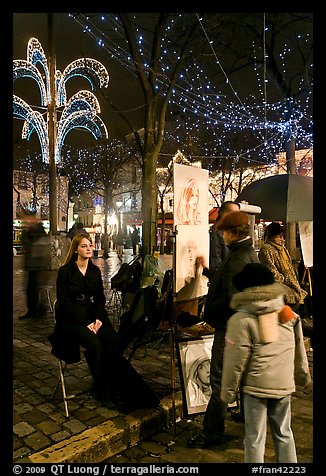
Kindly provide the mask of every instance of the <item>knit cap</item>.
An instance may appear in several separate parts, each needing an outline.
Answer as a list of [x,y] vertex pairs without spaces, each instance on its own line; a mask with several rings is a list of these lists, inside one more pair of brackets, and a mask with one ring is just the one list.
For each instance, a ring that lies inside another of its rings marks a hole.
[[[242,291],[247,288],[269,285],[274,283],[274,278],[272,273],[267,266],[260,263],[249,263],[244,266],[241,272],[237,273],[233,278],[233,282],[236,288],[240,291]],[[260,341],[265,344],[267,344],[276,341],[278,337],[278,313],[274,312],[258,315],[258,322]]]
[[221,220],[216,223],[215,228],[217,230],[228,230],[234,228],[238,226],[247,225],[249,224],[249,218],[248,214],[240,211],[235,211],[227,214],[223,217],[222,216]]
[[249,263],[244,266],[241,272],[234,275],[233,279],[233,283],[237,289],[237,290],[242,291],[247,288],[266,285],[273,284],[274,282],[274,278],[272,273],[267,266],[260,263]]

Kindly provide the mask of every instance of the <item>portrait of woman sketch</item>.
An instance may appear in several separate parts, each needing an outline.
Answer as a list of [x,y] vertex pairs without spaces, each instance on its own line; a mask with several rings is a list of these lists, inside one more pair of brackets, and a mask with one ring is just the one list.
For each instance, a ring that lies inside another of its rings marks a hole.
[[177,217],[180,224],[188,225],[192,225],[201,224],[202,222],[199,209],[199,187],[196,180],[190,177],[186,181],[182,190],[179,200],[177,208]]
[[208,290],[207,285],[208,281],[207,277],[202,274],[203,270],[201,262],[198,258],[203,256],[207,258],[209,250],[209,238],[208,227],[204,225],[196,226],[181,225],[177,227],[176,252],[176,285],[177,301],[192,299],[201,296],[206,295]]
[[210,384],[210,368],[211,352],[213,336],[206,336],[199,339],[184,339],[178,342],[178,354],[181,364],[181,375],[186,407],[188,414],[195,413],[200,413],[205,411],[212,392]]
[[174,225],[201,225],[208,224],[208,170],[192,166],[188,166],[179,164],[174,164],[174,174],[173,178],[174,182]]

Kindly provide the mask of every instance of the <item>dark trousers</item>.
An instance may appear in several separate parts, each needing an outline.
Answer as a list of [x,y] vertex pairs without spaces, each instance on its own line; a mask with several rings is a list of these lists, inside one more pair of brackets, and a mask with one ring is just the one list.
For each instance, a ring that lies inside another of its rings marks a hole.
[[39,302],[39,271],[33,270],[29,270],[27,276],[26,298],[27,304],[28,314],[34,317],[38,316],[37,315]]
[[79,326],[79,332],[78,339],[81,346],[86,349],[85,354],[86,359],[94,379],[94,388],[99,391],[109,388],[114,378],[114,363],[118,357],[118,337],[111,323],[106,323],[101,326],[97,334],[91,331],[85,326]]
[[221,389],[221,383],[223,363],[223,356],[225,340],[225,330],[217,330],[215,333],[212,349],[210,372],[210,380],[212,392],[206,411],[203,422],[203,434],[209,439],[217,439],[224,434],[225,426],[225,418],[227,410],[227,403],[223,402],[220,397]]
[[158,398],[132,366],[130,362],[123,356],[120,350],[119,339],[111,323],[110,322],[102,325],[97,334],[94,333],[86,327],[80,327],[79,334],[79,339],[80,345],[86,349],[85,356],[94,379],[94,390],[98,392],[107,391],[119,396],[129,408],[143,408],[156,406],[159,402]]

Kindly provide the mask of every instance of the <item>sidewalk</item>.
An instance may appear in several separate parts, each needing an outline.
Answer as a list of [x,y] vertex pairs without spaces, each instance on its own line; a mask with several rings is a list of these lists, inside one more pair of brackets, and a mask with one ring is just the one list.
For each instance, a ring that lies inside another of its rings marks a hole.
[[[214,450],[195,450],[187,448],[185,443],[188,436],[202,422],[202,414],[188,420],[182,419],[182,400],[178,368],[176,372],[176,390],[174,407],[171,386],[170,336],[161,332],[154,333],[150,343],[138,347],[131,363],[161,399],[159,408],[151,410],[139,410],[126,414],[105,407],[86,392],[91,386],[88,368],[84,360],[67,368],[66,381],[69,393],[78,393],[76,397],[68,402],[70,414],[66,419],[60,387],[52,401],[51,396],[58,378],[57,360],[52,355],[47,337],[53,328],[53,319],[50,311],[43,319],[19,321],[18,316],[25,313],[24,273],[22,269],[22,257],[16,256],[14,260],[13,283],[13,321],[14,345],[13,382],[14,394],[13,399],[14,445],[13,462],[18,463],[94,463],[116,458],[117,462],[136,461],[135,453],[142,462],[150,457],[150,461],[199,462],[239,462],[243,461],[242,441],[243,425],[233,422],[228,415],[227,432],[238,436],[222,447]],[[299,462],[312,462],[312,389],[306,392],[299,389],[293,397],[293,430],[296,438]],[[108,303],[111,295],[109,278],[117,272],[121,264],[114,251],[106,261],[100,258],[93,261],[101,268]],[[50,290],[53,299],[55,295],[56,271],[49,271],[44,281],[53,286]],[[131,250],[125,250],[123,261],[131,261]],[[167,447],[172,435],[177,437],[177,445]],[[179,422],[173,427],[173,408]],[[273,454],[272,443],[268,440],[269,454]],[[312,350],[307,353],[312,364]],[[113,322],[116,317],[110,313]]]

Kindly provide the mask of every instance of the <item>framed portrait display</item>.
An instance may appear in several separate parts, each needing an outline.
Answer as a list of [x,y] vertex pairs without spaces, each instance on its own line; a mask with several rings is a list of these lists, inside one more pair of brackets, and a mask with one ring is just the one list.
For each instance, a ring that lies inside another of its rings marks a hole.
[[211,395],[210,376],[210,366],[212,347],[214,338],[214,334],[211,334],[198,337],[184,338],[176,339],[176,346],[178,363],[185,416],[201,413],[205,412]]

